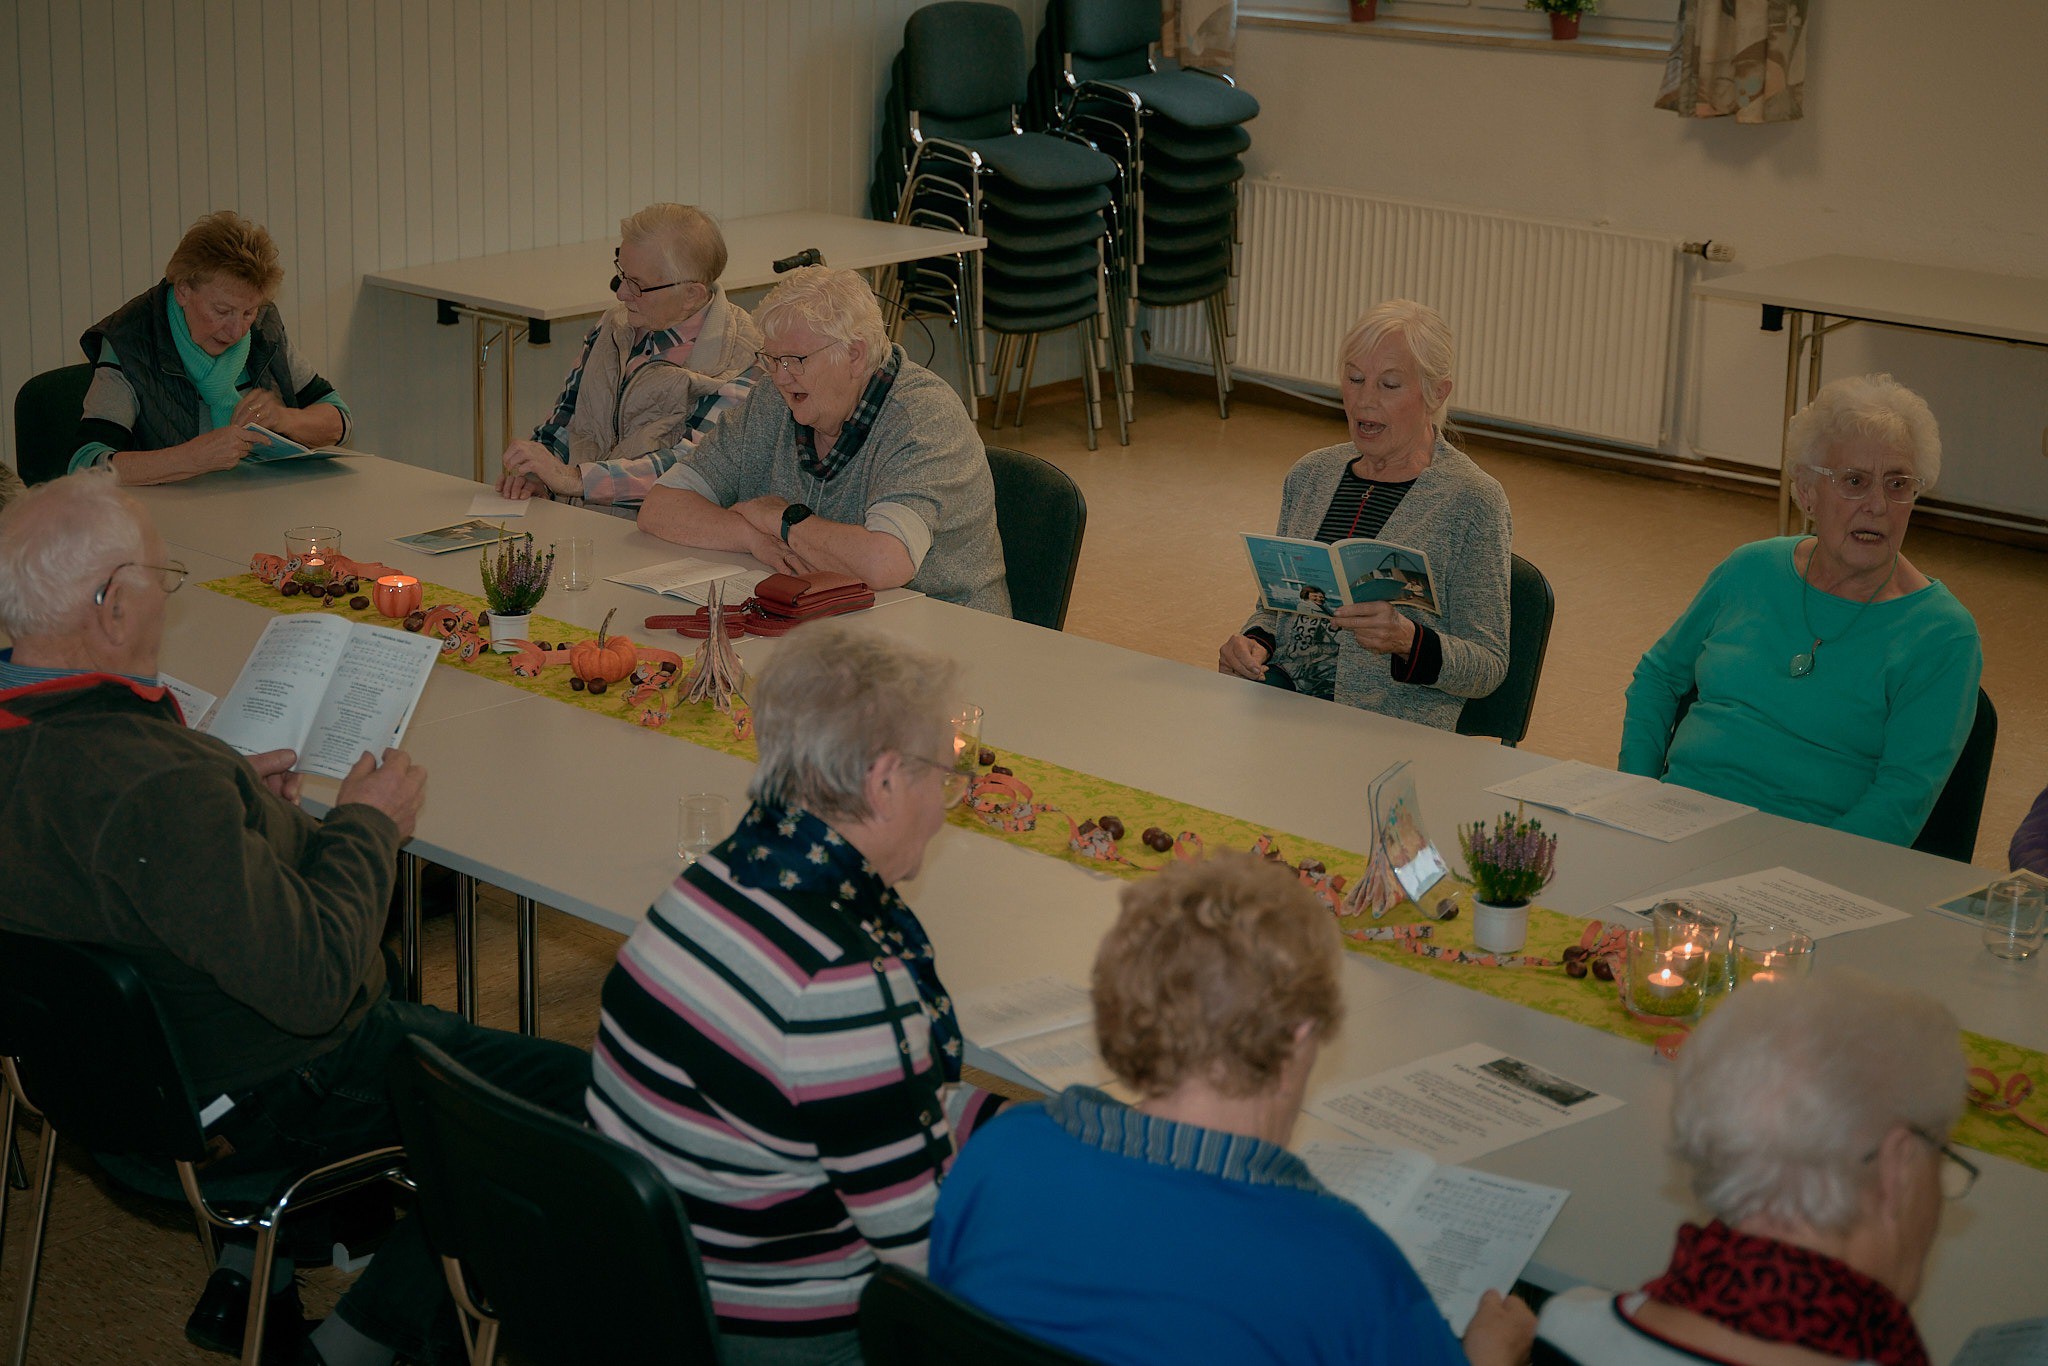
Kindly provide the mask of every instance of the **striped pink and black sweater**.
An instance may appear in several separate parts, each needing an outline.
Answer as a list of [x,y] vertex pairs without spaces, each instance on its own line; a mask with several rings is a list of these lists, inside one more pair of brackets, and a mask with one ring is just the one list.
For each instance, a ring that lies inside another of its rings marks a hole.
[[812,814],[756,805],[731,838],[663,891],[606,980],[588,1105],[596,1127],[648,1156],[679,1191],[693,1224],[722,1331],[755,1336],[806,1336],[852,1330],[860,1292],[880,1259],[923,1272],[930,1221],[957,1140],[995,1109],[994,1097],[956,1084],[958,1033],[921,926],[855,849]]

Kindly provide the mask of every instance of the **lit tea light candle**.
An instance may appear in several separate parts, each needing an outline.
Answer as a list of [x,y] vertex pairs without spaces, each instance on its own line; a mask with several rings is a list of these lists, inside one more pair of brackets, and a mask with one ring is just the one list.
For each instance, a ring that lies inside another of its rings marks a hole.
[[372,589],[373,605],[380,615],[392,619],[402,619],[421,607],[423,599],[420,582],[416,577],[405,575],[388,575],[376,579]]

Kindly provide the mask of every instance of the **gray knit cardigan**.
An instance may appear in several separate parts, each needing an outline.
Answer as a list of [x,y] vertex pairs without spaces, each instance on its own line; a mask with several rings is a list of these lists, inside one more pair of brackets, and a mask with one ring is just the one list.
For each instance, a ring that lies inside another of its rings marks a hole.
[[[1429,466],[1417,477],[1378,537],[1428,554],[1440,616],[1406,606],[1395,609],[1435,630],[1442,645],[1442,668],[1434,686],[1399,683],[1392,678],[1389,657],[1360,648],[1349,632],[1339,632],[1334,701],[1444,729],[1454,729],[1466,699],[1488,696],[1506,677],[1508,658],[1509,579],[1512,533],[1509,503],[1501,486],[1461,452],[1438,439]],[[1306,454],[1286,475],[1277,534],[1313,540],[1355,450],[1348,442]],[[1277,614],[1259,610],[1245,624],[1277,633]]]

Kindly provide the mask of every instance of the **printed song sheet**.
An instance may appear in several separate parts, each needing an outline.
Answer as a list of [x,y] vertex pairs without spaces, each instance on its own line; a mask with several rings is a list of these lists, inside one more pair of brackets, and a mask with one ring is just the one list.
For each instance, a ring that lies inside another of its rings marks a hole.
[[[685,591],[717,580],[751,575],[739,566],[692,557],[686,557],[607,577],[609,581],[703,604],[703,595]],[[751,592],[751,583],[742,590],[739,584],[728,584],[727,600],[730,605],[736,605]],[[752,573],[753,582],[757,584],[764,574]]]
[[399,744],[440,652],[439,640],[331,616],[289,615],[271,620],[226,698],[215,709],[207,731],[246,755],[287,748],[298,752],[297,770],[342,778],[363,752],[378,754]]
[[1310,1143],[1300,1154],[1313,1173],[1334,1193],[1359,1206],[1387,1232],[1416,1271],[1455,1333],[1463,1334],[1486,1288],[1509,1292],[1569,1196],[1569,1192],[1461,1167],[1440,1166],[1421,1154],[1369,1145]]
[[1373,1143],[1419,1151],[1440,1162],[1461,1162],[1619,1108],[1623,1102],[1537,1068],[1489,1044],[1475,1043],[1427,1057],[1327,1092],[1308,1106],[1307,1111]]
[[1090,994],[1086,988],[1064,977],[1046,975],[960,994],[955,1002],[963,1032],[972,1043],[997,1053],[1051,1092],[1071,1085],[1100,1085],[1111,1077],[1096,1049]]
[[1905,912],[1846,891],[1782,866],[1695,886],[1668,890],[1618,903],[1620,909],[1642,915],[1661,902],[1675,899],[1698,900],[1735,913],[1739,922],[1745,916],[1795,925],[1816,939],[1908,918]]
[[1576,761],[1564,761],[1490,787],[1488,792],[1554,809],[1664,842],[1674,842],[1752,812],[1755,808],[1640,775],[1625,774]]
[[187,728],[204,731],[215,704],[218,700],[217,696],[182,680],[160,673],[157,678],[177,700]]

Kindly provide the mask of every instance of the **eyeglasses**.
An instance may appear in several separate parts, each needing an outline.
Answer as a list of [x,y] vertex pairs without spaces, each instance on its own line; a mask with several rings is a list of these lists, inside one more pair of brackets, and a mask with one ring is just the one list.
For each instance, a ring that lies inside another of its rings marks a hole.
[[[1941,1193],[1945,1201],[1956,1201],[1964,1198],[1973,1187],[1980,1173],[1978,1168],[1955,1151],[1951,1145],[1925,1130],[1908,1124],[1906,1130],[1931,1146],[1942,1159],[1939,1177]],[[1867,1162],[1875,1160],[1880,1150],[1875,1149],[1863,1159]]]
[[958,805],[964,798],[969,786],[970,775],[966,772],[943,763],[916,754],[903,754],[904,758],[940,771],[942,775],[942,791],[947,809]]
[[621,294],[628,299],[635,299],[645,294],[675,287],[686,282],[678,281],[652,285],[644,284],[624,274],[620,266],[619,254],[615,249],[614,258],[615,273],[610,282],[610,289],[615,294]]
[[1913,504],[1925,486],[1925,481],[1916,476],[1893,473],[1879,477],[1868,471],[1857,469],[1835,469],[1812,465],[1813,472],[1826,477],[1838,496],[1848,501],[1862,501],[1881,484],[1885,499],[1895,504]]
[[843,343],[834,341],[805,355],[772,355],[757,350],[754,358],[766,374],[772,377],[778,369],[785,370],[791,378],[803,378],[807,361]]
[[124,568],[139,567],[155,571],[159,577],[160,586],[166,595],[174,593],[181,587],[189,572],[185,566],[174,561],[164,565],[152,565],[139,562],[125,562],[116,566],[94,595],[93,602],[95,606],[103,606],[115,579]]

